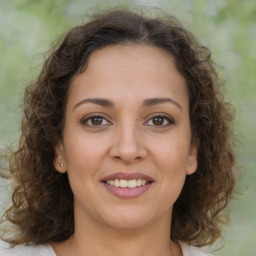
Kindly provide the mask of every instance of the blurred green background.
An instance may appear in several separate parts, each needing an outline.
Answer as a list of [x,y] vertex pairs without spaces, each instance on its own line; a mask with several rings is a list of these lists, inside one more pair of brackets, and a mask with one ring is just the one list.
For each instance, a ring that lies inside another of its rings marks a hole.
[[[256,232],[256,173],[255,169],[256,159],[256,59],[256,0],[153,0],[131,1],[95,0],[0,0],[0,148],[15,144],[19,135],[20,117],[20,110],[19,106],[22,102],[23,91],[27,84],[37,76],[46,54],[53,42],[62,37],[65,32],[74,25],[78,25],[85,21],[89,15],[100,9],[110,8],[118,5],[127,6],[139,5],[153,7],[159,7],[178,18],[190,30],[197,36],[200,42],[211,49],[213,58],[216,63],[223,67],[222,74],[226,81],[226,97],[234,105],[236,112],[234,127],[237,149],[237,161],[242,170],[237,190],[242,193],[230,206],[231,214],[230,225],[225,229],[224,238],[217,243],[214,248],[224,245],[220,250],[213,252],[219,256],[256,256]],[[10,188],[1,180],[0,185],[1,212],[8,203],[10,195]]]

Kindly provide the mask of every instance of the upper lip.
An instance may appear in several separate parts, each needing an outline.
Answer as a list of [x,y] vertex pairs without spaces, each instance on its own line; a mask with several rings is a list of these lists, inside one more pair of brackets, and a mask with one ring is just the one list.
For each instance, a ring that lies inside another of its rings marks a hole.
[[119,173],[114,173],[106,176],[101,180],[104,181],[119,179],[129,180],[136,179],[140,179],[153,182],[155,180],[151,177],[147,175],[140,173],[129,173],[117,172]]

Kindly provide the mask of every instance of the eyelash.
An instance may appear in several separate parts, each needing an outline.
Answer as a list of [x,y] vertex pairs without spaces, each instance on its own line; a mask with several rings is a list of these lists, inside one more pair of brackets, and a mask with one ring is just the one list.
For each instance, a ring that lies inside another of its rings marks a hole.
[[[112,123],[108,121],[107,118],[105,118],[102,114],[98,113],[100,114],[91,114],[86,116],[81,120],[81,124],[85,126],[96,128],[104,126],[109,125]],[[91,123],[92,124],[88,124],[88,121],[93,122],[91,121],[95,118],[100,118],[104,121],[102,122],[106,121],[107,122],[106,124],[94,125]]]
[[[83,126],[91,127],[93,128],[97,128],[108,125],[109,125],[113,124],[105,118],[102,114],[98,113],[100,114],[91,114],[84,117],[80,122]],[[169,115],[162,114],[158,113],[160,114],[155,114],[150,117],[144,124],[145,124],[148,126],[153,126],[161,128],[164,128],[172,125],[176,123],[175,122]],[[153,122],[153,121],[154,118],[159,118],[163,119],[164,124],[167,120],[167,124],[160,125],[148,124],[150,120],[151,121]],[[100,118],[102,121],[107,123],[97,125],[90,123],[92,124],[88,124],[89,120],[91,123],[94,118]]]
[[[160,114],[154,114],[144,123],[146,124],[150,126],[158,127],[160,128],[164,128],[172,125],[175,124],[175,121],[168,115],[163,114],[159,113]],[[154,118],[160,118],[164,120],[163,122],[166,124],[161,125],[147,124],[148,123],[150,122],[148,121],[152,121],[152,123]],[[167,123],[165,123],[166,121]]]

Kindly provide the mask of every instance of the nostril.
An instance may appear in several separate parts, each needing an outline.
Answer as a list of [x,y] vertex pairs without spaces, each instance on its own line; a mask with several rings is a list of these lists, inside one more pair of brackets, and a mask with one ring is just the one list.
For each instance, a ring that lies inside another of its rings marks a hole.
[[130,142],[126,139],[122,139],[124,140],[117,142],[113,144],[109,152],[112,159],[117,161],[117,160],[125,162],[139,161],[146,157],[147,153],[147,151],[143,144],[138,144]]

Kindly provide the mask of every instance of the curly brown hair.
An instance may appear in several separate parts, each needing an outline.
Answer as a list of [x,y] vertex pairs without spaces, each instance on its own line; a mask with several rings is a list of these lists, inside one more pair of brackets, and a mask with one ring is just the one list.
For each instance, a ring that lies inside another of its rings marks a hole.
[[174,17],[166,15],[152,17],[132,11],[121,9],[115,9],[96,14],[88,23],[72,28],[49,55],[44,64],[38,79],[26,89],[25,96],[24,114],[22,122],[21,135],[18,148],[10,157],[9,168],[14,183],[14,189],[12,197],[12,206],[4,213],[3,220],[8,221],[16,227],[14,234],[1,237],[12,245],[21,244],[42,244],[66,240],[74,233],[73,195],[67,176],[56,171],[53,164],[56,145],[61,138],[65,120],[65,107],[71,79],[85,69],[88,59],[92,52],[106,46],[127,43],[151,45],[165,50],[174,58],[177,69],[186,80],[189,93],[190,111],[190,119],[192,131],[192,140],[198,144],[198,169],[193,175],[187,176],[182,192],[174,205],[172,218],[171,239],[175,241],[180,241],[199,246],[213,243],[221,234],[221,226],[227,215],[224,210],[232,197],[235,181],[234,165],[235,161],[231,124],[233,118],[231,106],[224,100],[222,92],[222,83],[218,77],[215,66],[211,59],[210,51],[205,47],[199,44],[193,35],[184,28]]

